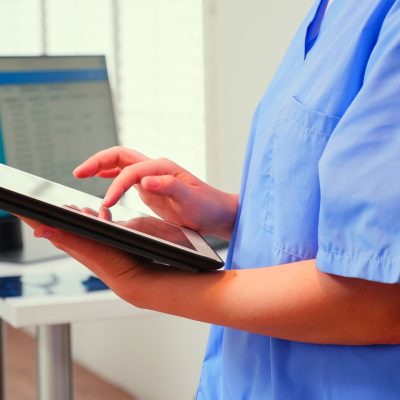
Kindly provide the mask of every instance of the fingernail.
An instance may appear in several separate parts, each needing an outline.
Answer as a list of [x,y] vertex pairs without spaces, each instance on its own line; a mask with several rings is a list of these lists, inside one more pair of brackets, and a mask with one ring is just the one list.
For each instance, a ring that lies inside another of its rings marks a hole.
[[78,167],[74,169],[72,173],[75,177],[81,176],[85,175],[84,174],[83,175],[81,171],[80,173],[80,167]]

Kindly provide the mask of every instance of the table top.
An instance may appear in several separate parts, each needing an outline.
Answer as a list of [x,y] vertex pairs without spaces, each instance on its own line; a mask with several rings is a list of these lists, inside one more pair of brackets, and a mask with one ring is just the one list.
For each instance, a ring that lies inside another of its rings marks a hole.
[[[103,290],[87,292],[76,286],[77,278],[81,281],[90,278],[91,274],[87,269],[76,261],[68,257],[63,257],[24,265],[0,262],[0,277],[10,277],[20,275],[23,281],[30,283],[30,290],[26,297],[16,297],[0,298],[0,318],[17,328],[30,326],[58,324],[119,318],[126,318],[151,313],[147,310],[142,310],[131,305],[118,297],[110,290]],[[55,276],[64,281],[54,286],[51,294],[43,292],[43,279],[47,276]],[[66,293],[65,287],[72,289]]]

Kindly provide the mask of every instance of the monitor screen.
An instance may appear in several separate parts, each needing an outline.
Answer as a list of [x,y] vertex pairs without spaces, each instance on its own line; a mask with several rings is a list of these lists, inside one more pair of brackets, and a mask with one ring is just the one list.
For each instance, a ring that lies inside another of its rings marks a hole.
[[100,197],[105,194],[109,182],[98,178],[82,181],[75,179],[72,175],[73,169],[89,156],[100,150],[116,145],[117,138],[111,94],[105,60],[105,56],[51,56],[47,57],[0,57],[0,161],[14,167]]

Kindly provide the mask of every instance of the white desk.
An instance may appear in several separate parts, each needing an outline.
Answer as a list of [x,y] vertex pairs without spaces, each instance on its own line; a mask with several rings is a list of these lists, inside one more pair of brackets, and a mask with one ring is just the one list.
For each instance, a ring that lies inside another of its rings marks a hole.
[[[70,329],[70,323],[77,322],[128,317],[150,312],[136,308],[122,300],[109,290],[103,290],[96,292],[69,294],[42,294],[25,298],[18,297],[0,298],[0,319],[16,328],[29,327],[35,326],[37,330],[38,378],[38,400],[72,400],[72,387]],[[22,275],[33,280],[43,274],[56,271],[63,271],[81,276],[84,280],[89,275],[88,270],[72,259],[66,257],[26,265],[22,265],[0,262],[0,277]],[[2,373],[3,369],[1,364],[1,370],[0,385],[3,379]],[[0,340],[4,337],[0,329]],[[0,356],[2,361],[2,350],[0,345]],[[5,396],[0,392],[0,400]]]

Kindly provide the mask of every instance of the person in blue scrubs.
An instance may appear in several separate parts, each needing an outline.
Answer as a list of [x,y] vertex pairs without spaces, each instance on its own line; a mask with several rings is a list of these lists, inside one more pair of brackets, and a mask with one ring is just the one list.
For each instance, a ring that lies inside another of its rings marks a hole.
[[114,148],[96,154],[75,170],[76,177],[102,176],[115,178],[104,200],[106,208],[115,204],[124,192],[134,185],[145,202],[164,218],[207,234],[212,233],[231,240],[225,271],[194,275],[149,265],[142,260],[135,260],[118,251],[29,220],[37,236],[45,237],[90,268],[123,298],[137,306],[213,323],[196,399],[337,400],[392,400],[400,398],[400,161],[400,0],[334,0],[328,9],[328,0],[317,0],[299,29],[271,84],[257,107],[249,139],[240,195],[227,194],[209,186],[169,160],[153,160],[133,150]]

